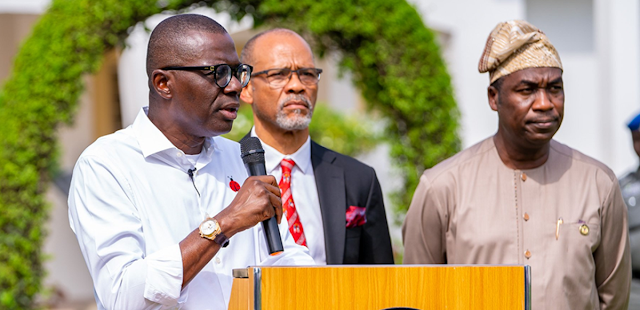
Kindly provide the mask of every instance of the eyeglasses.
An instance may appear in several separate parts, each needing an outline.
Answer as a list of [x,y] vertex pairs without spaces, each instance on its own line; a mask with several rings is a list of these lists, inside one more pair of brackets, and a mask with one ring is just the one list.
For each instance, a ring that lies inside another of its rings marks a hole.
[[232,67],[227,64],[220,64],[212,66],[172,66],[161,68],[161,70],[166,70],[205,71],[210,71],[204,75],[214,74],[214,79],[217,86],[224,89],[230,82],[233,74],[241,83],[241,87],[245,87],[248,83],[250,79],[253,68],[252,66],[245,64],[240,64],[236,67]]
[[265,74],[270,87],[275,88],[279,88],[283,87],[287,84],[290,79],[293,72],[296,72],[300,81],[304,84],[308,86],[313,86],[317,85],[318,81],[320,80],[320,76],[323,70],[318,68],[301,68],[296,70],[292,70],[288,68],[276,68],[274,69],[270,69],[258,72],[251,75],[253,77],[258,75]]

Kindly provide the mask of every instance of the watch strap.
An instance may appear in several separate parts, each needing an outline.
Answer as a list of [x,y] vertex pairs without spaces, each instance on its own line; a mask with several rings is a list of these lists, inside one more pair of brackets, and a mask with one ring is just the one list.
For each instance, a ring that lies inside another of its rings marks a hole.
[[226,235],[223,235],[225,234],[221,232],[212,240],[221,246],[223,248],[228,246],[229,242],[229,238],[226,237]]

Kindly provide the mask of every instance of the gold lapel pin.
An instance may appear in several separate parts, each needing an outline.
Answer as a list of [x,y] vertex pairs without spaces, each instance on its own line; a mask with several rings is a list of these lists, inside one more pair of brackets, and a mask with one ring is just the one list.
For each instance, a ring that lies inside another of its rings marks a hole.
[[589,228],[586,224],[582,224],[579,229],[581,234],[585,236],[587,236],[589,233]]

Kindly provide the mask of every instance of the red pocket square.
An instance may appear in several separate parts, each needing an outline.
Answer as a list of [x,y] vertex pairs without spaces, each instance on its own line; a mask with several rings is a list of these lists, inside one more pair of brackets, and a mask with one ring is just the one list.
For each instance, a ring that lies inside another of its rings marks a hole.
[[366,208],[363,207],[351,206],[347,209],[346,214],[346,221],[347,219],[346,226],[348,228],[355,227],[363,225],[366,223],[366,216],[365,214]]

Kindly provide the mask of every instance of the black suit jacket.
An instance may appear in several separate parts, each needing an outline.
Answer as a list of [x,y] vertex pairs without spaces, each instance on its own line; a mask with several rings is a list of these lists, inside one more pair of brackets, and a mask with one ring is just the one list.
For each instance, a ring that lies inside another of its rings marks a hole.
[[[393,254],[383,199],[382,192],[374,169],[348,156],[332,151],[311,140],[311,159],[316,182],[324,229],[325,245],[327,264],[393,264]],[[351,206],[366,207],[366,224],[346,229],[346,211]]]

